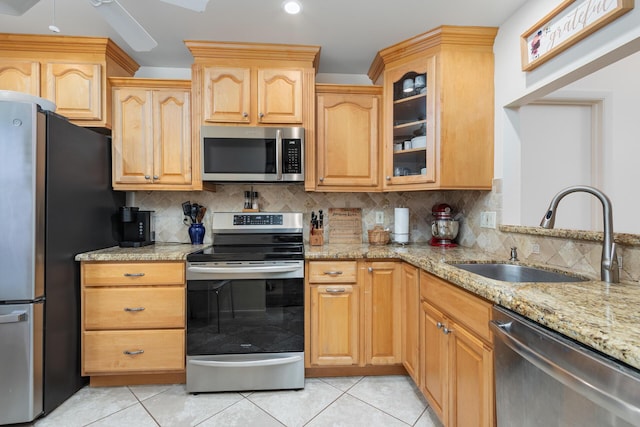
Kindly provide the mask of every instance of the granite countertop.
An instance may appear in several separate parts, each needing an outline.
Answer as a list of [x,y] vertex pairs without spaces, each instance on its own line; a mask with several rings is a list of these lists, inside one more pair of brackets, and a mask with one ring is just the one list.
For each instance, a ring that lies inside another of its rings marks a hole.
[[116,246],[78,254],[75,258],[76,261],[185,261],[188,254],[199,250],[209,245],[196,245],[180,243],[154,243],[156,244],[135,248],[123,248]]
[[[398,259],[408,262],[492,302],[512,310],[534,321],[640,370],[640,309],[640,283],[608,284],[599,280],[561,283],[513,283],[488,279],[455,267],[448,263],[469,261],[480,262],[496,261],[507,262],[507,258],[501,259],[481,251],[461,247],[446,249],[417,244],[404,246],[391,245],[373,246],[366,244],[342,245],[329,244],[322,246],[305,246],[305,256],[306,260],[341,259]],[[203,245],[158,243],[142,248],[125,248],[113,247],[76,255],[77,261],[145,261],[186,260],[186,255],[207,246]]]

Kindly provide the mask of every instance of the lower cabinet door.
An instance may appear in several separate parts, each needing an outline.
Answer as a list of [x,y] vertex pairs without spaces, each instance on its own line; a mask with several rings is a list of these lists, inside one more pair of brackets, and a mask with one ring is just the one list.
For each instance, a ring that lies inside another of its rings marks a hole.
[[317,366],[347,366],[356,365],[360,362],[359,351],[360,340],[359,335],[359,286],[347,285],[319,285],[310,287],[311,293],[311,334],[310,343],[311,351],[310,364]]
[[421,390],[429,402],[435,412],[445,425],[450,425],[445,421],[447,396],[447,351],[448,341],[447,337],[442,330],[445,320],[444,315],[427,303],[421,301],[420,320],[421,323],[420,328],[421,334],[420,341],[420,345],[422,357],[420,369],[420,374],[422,377]]
[[492,350],[488,348],[476,337],[459,325],[453,322],[449,336],[449,362],[450,366],[449,391],[451,406],[449,412],[449,425],[463,427],[488,427],[493,425],[493,383]]
[[83,358],[82,375],[146,372],[161,372],[180,371],[184,369],[185,359],[185,333],[183,328],[179,330],[142,330],[120,331],[87,331],[83,333]]

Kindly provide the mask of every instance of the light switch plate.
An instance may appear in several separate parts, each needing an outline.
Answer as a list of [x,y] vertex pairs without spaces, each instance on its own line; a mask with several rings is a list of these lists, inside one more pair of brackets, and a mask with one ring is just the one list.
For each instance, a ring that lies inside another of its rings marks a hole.
[[384,222],[384,212],[382,211],[376,211],[375,214],[375,223],[378,224],[383,224]]
[[494,211],[491,211],[487,212],[481,212],[480,221],[480,226],[483,228],[490,228],[495,229],[496,227],[496,212]]

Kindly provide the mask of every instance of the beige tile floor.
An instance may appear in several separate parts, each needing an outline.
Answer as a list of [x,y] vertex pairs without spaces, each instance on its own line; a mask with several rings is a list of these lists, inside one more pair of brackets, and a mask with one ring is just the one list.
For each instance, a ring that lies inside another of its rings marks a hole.
[[183,385],[159,385],[97,388],[85,387],[48,415],[35,423],[35,427],[114,426],[156,427],[191,426],[211,427],[216,426],[254,426],[258,427],[285,426],[344,426],[388,427],[399,426],[435,427],[441,425],[421,394],[408,376],[372,376],[368,377],[306,378],[304,390],[188,394]]

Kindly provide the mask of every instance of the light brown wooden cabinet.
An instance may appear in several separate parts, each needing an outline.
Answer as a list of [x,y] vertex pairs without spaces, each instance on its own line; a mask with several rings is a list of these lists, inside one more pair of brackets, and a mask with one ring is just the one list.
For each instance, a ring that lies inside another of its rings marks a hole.
[[382,86],[362,86],[323,84],[316,84],[317,141],[316,148],[316,164],[310,166],[314,175],[315,185],[306,189],[320,191],[377,191],[381,189],[380,172],[379,127],[382,96]]
[[401,297],[402,293],[401,280],[401,262],[372,261],[370,262],[361,262],[359,267],[363,276],[364,300],[364,306],[363,315],[364,319],[365,365],[389,365],[402,363],[401,333],[402,329]]
[[81,262],[81,299],[82,375],[91,377],[91,385],[105,385],[164,382],[184,382],[185,344],[185,273],[184,262]]
[[442,26],[379,51],[368,72],[371,81],[384,86],[384,97],[382,143],[384,169],[383,174],[383,191],[427,190],[432,189],[491,189],[493,175],[493,128],[494,102],[493,77],[494,73],[493,42],[497,32],[497,28]]
[[401,263],[396,262],[347,260],[341,261],[314,261],[307,262],[307,310],[305,352],[309,354],[306,367],[354,367],[399,366],[402,370],[401,325],[401,285],[400,281]]
[[445,426],[493,426],[495,422],[493,379],[493,341],[489,326],[491,315],[491,304],[447,282],[421,270],[420,275],[420,291],[421,305],[420,316],[421,390]]
[[187,80],[132,79],[110,79],[113,86],[114,119],[112,148],[113,156],[113,172],[112,176],[114,189],[131,191],[140,190],[189,190],[194,189],[192,177],[193,153],[198,150],[191,137],[190,97],[191,83]]
[[108,77],[131,77],[140,66],[108,38],[5,34],[0,34],[0,89],[18,91],[45,98],[56,104],[56,113],[69,118],[72,122],[81,126],[105,128],[110,129],[112,124],[111,107],[111,90]]
[[360,288],[357,283],[357,261],[309,261],[307,265],[307,293],[306,311],[308,318],[304,321],[307,327],[305,345],[306,366],[351,366],[360,364]]
[[401,277],[402,291],[402,302],[401,306],[402,320],[402,362],[407,372],[419,387],[420,381],[420,373],[419,334],[420,315],[419,268],[407,263],[402,263]]
[[266,124],[302,124],[303,94],[303,69],[214,66],[206,66],[203,71],[204,75],[203,118],[204,122],[219,123],[234,123],[251,125]]

